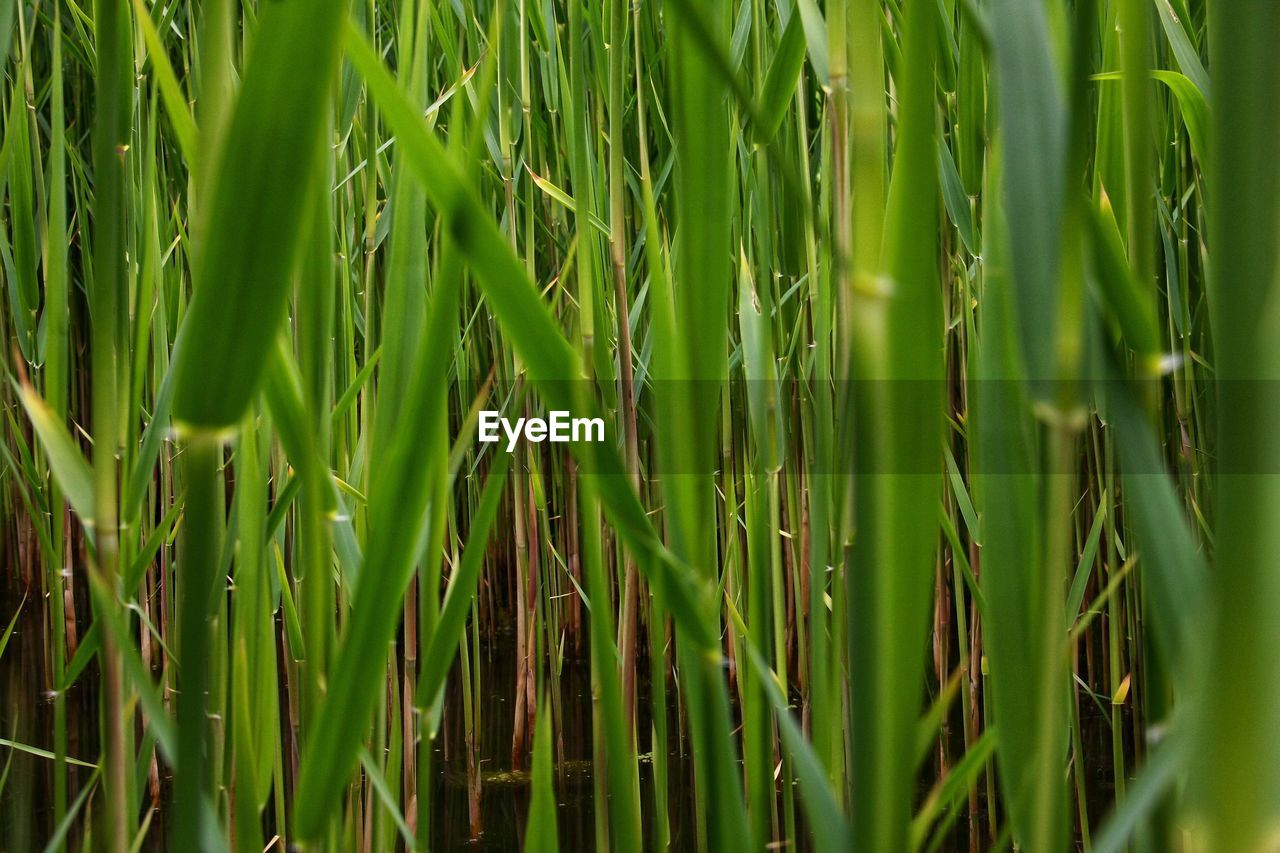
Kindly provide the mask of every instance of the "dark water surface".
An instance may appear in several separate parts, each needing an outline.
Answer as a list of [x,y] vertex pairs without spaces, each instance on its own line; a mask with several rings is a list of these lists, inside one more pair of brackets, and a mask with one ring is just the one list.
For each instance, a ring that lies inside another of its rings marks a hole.
[[[530,793],[526,774],[511,773],[516,674],[516,648],[513,634],[504,630],[482,645],[480,657],[482,706],[479,711],[478,741],[482,778],[494,780],[481,785],[482,834],[472,839],[470,829],[466,751],[461,680],[456,665],[447,689],[444,721],[433,752],[432,841],[435,850],[515,850],[523,838]],[[565,659],[560,675],[561,717],[551,738],[563,747],[555,778],[559,840],[563,850],[596,850],[594,793],[596,783],[590,770],[593,725],[589,662],[584,658]],[[667,797],[672,850],[690,849],[695,845],[691,765],[678,737],[674,709],[668,720],[669,760]],[[640,766],[643,828],[647,850],[654,827],[652,764],[646,759]],[[647,700],[648,684],[638,684],[638,725],[641,753],[649,752],[650,713]]]
[[[516,678],[515,632],[499,628],[484,639],[470,666],[482,674],[477,741],[480,761],[479,833],[473,833],[460,669],[455,663],[448,681],[441,729],[432,746],[430,794],[432,850],[513,850],[519,847],[526,824],[530,793],[527,771],[511,770]],[[0,632],[26,598],[0,665],[0,737],[52,751],[54,720],[45,650],[50,646],[38,583],[27,588],[15,572],[6,571],[0,586]],[[592,706],[589,662],[583,657],[566,656],[560,675],[560,716],[553,731],[558,761],[555,782],[559,839],[563,850],[596,850],[595,782],[592,775]],[[47,758],[0,746],[0,773],[5,773],[0,799],[0,850],[40,849],[53,831],[53,762]],[[672,851],[696,847],[692,763],[681,735],[675,685],[669,682],[667,801]],[[1095,834],[1111,803],[1113,793],[1110,718],[1088,698],[1081,698],[1082,737],[1089,819]],[[98,670],[92,662],[66,694],[69,756],[93,762],[98,758]],[[958,815],[942,850],[985,849],[988,808],[984,782],[979,782],[978,843],[971,847],[968,811]],[[655,815],[652,764],[647,758],[640,766],[644,847],[652,850]],[[651,752],[648,685],[643,672],[636,689],[640,753]],[[166,849],[165,806],[152,817],[145,849]],[[921,771],[918,796],[922,801],[936,780],[936,761],[931,756]],[[73,801],[93,771],[71,766],[68,799]],[[958,757],[963,750],[958,704],[950,730],[951,754]],[[809,849],[799,796],[796,815],[802,842],[783,849]],[[157,784],[166,807],[171,781],[162,765]],[[79,613],[79,636],[83,637],[88,618],[87,604]],[[83,834],[80,825],[69,836],[77,844]],[[275,807],[268,802],[266,822],[270,824]],[[143,778],[141,786],[145,802],[148,782]]]

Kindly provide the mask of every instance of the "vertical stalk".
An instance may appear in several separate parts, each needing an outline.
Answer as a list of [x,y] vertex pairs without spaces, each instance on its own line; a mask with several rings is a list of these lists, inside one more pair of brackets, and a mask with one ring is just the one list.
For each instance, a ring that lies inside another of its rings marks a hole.
[[[633,489],[640,494],[640,471],[632,342],[626,280],[626,226],[624,200],[623,84],[626,71],[626,0],[607,0],[609,16],[608,79],[608,120],[609,124],[608,179],[610,206],[610,255],[613,277],[618,343],[625,464]],[[623,655],[622,668],[623,703],[629,730],[635,730],[635,687],[638,644],[638,619],[639,579],[634,556],[628,551],[624,557],[625,571],[618,642]]]
[[[668,781],[667,682],[669,671],[669,633],[666,615],[651,590],[647,598],[647,617],[649,648],[650,710],[652,721],[651,745],[654,809],[653,850],[665,851],[670,841],[670,828],[668,804]],[[633,4],[633,53],[635,72],[636,115],[641,196],[645,238],[646,260],[651,280],[665,282],[667,275],[666,259],[661,250],[663,242],[659,233],[650,167],[643,70],[640,51],[641,35],[640,3]],[[669,287],[655,286],[655,290],[669,290]]]
[[[897,80],[897,138],[893,172],[881,221],[858,201],[859,191],[876,198],[880,169],[869,163],[863,185],[855,184],[854,234],[855,274],[849,299],[855,429],[855,533],[848,572],[849,645],[852,811],[854,844],[869,850],[906,850],[912,803],[913,763],[901,758],[911,753],[927,648],[936,558],[936,536],[920,534],[935,529],[943,466],[944,321],[938,269],[930,247],[937,225],[935,59],[937,10],[929,4],[909,4],[905,10],[903,59]],[[855,155],[859,161],[882,152],[880,92],[874,89],[864,110],[855,110]],[[879,3],[860,8],[869,39],[878,36]],[[876,86],[879,66],[857,77],[864,87]],[[883,234],[883,244],[862,242]],[[870,148],[859,152],[860,140]]]
[[[44,312],[47,334],[44,394],[60,422],[65,422],[68,414],[69,352],[69,318],[66,234],[67,230],[65,126],[65,107],[63,87],[61,4],[56,4],[52,40],[51,128],[53,133],[50,154],[50,178],[48,226],[45,232],[45,276],[46,298]],[[59,688],[64,676],[67,636],[64,597],[70,557],[63,531],[66,521],[66,507],[60,488],[50,479],[50,537],[54,550],[47,580],[50,607],[51,669],[54,685],[54,737],[53,812],[55,824],[62,821],[67,806],[67,729],[65,692]]]
[[[121,310],[127,301],[125,159],[130,137],[130,81],[131,59],[128,9],[123,0],[96,0],[95,9],[97,56],[97,104],[93,145],[95,177],[94,279],[90,293],[93,315],[92,337],[94,470],[96,570],[114,593],[119,571],[118,476],[117,453],[120,442],[119,388]],[[105,748],[104,787],[106,798],[106,847],[118,853],[125,850],[132,833],[128,804],[125,703],[120,654],[111,631],[102,629],[103,694],[102,709]]]
[[186,516],[179,582],[178,643],[178,750],[174,794],[174,845],[183,849],[196,849],[204,831],[204,812],[213,772],[208,760],[209,721],[206,712],[206,691],[211,687],[209,661],[212,631],[209,618],[220,565],[224,497],[218,475],[222,452],[221,441],[214,432],[196,431],[187,438],[184,462],[186,485]]
[[1273,95],[1280,76],[1280,53],[1274,48],[1280,33],[1280,5],[1255,0],[1233,4],[1215,3],[1208,9],[1213,78],[1212,158],[1210,162],[1211,312],[1218,400],[1216,502],[1216,566],[1210,580],[1216,611],[1204,712],[1197,735],[1198,760],[1191,778],[1197,844],[1212,850],[1261,851],[1274,846],[1280,827],[1280,742],[1269,735],[1280,729],[1280,673],[1266,651],[1280,646],[1280,526],[1274,522],[1280,515],[1280,412],[1277,388],[1280,372],[1280,253],[1275,236],[1280,232],[1280,169],[1268,151],[1269,141],[1280,136],[1280,106]]
[[331,387],[333,368],[331,351],[335,300],[331,237],[333,231],[326,192],[312,201],[312,223],[304,249],[305,255],[296,296],[296,332],[307,422],[311,425],[308,441],[311,459],[294,461],[303,484],[299,502],[295,575],[300,579],[301,614],[306,661],[304,667],[306,701],[303,716],[304,733],[309,730],[311,713],[321,703],[335,616],[334,593],[332,578],[332,545],[328,521],[336,511],[329,476]]

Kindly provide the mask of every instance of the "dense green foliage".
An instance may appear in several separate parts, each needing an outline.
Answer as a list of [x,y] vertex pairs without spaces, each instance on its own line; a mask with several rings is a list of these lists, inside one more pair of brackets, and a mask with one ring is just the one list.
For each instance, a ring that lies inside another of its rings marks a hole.
[[[99,0],[0,0],[0,245],[1,452],[0,827],[6,849],[430,849],[488,832],[539,851],[592,841],[599,849],[1118,850],[1271,851],[1280,839],[1280,589],[1280,321],[1280,7],[1265,0]],[[480,410],[604,417],[605,443],[492,445],[475,440]],[[562,796],[585,771],[593,819],[566,810]],[[500,786],[518,786],[518,816],[484,810]],[[465,778],[466,821],[445,805],[454,771]],[[499,751],[482,737],[495,714],[509,724]],[[578,667],[589,673],[589,695],[569,687]]]

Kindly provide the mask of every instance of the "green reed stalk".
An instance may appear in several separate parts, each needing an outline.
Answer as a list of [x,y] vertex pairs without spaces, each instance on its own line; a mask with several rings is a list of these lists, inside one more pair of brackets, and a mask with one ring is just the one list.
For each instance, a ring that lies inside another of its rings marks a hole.
[[[95,4],[98,99],[94,140],[95,197],[94,278],[91,294],[94,316],[92,350],[94,384],[93,403],[96,570],[113,591],[120,570],[116,449],[120,443],[120,334],[129,278],[125,265],[125,158],[130,136],[130,33],[128,9],[121,1],[101,0]],[[104,636],[102,713],[105,748],[105,788],[108,800],[105,815],[105,844],[112,851],[124,851],[132,834],[127,776],[125,697],[119,652],[109,632]]]
[[224,497],[218,473],[222,455],[222,442],[214,433],[197,433],[188,438],[184,463],[188,519],[184,527],[182,558],[183,573],[179,581],[179,686],[177,716],[179,738],[174,798],[175,804],[174,843],[196,847],[205,829],[204,813],[214,782],[205,692],[211,689],[210,666],[212,627],[209,623],[217,581],[223,536]]
[[[45,272],[47,341],[44,395],[60,421],[66,421],[69,401],[69,308],[68,293],[67,210],[65,114],[61,10],[59,5],[54,12],[51,54],[51,129],[48,222],[45,234]],[[62,533],[65,523],[66,505],[56,483],[51,483],[49,497],[53,551],[47,585],[50,592],[50,633],[52,645],[52,674],[55,685],[61,685],[66,665],[65,569],[68,557],[65,539]],[[60,822],[65,816],[67,804],[67,726],[65,693],[59,687],[54,693],[54,751],[53,810],[54,820]]]
[[935,262],[920,248],[919,235],[935,230],[936,199],[934,87],[935,13],[926,4],[909,5],[904,23],[904,62],[899,79],[898,137],[884,220],[883,278],[861,275],[854,279],[851,303],[857,428],[855,464],[862,467],[854,484],[856,530],[849,568],[849,652],[853,754],[853,825],[855,842],[872,850],[904,849],[911,810],[912,766],[900,758],[909,752],[918,711],[936,541],[918,532],[933,525],[941,486],[942,368],[942,309]]
[[1280,726],[1280,679],[1259,650],[1273,646],[1280,636],[1275,604],[1280,600],[1280,579],[1273,570],[1280,551],[1280,529],[1272,522],[1280,508],[1280,446],[1275,439],[1280,420],[1274,384],[1280,377],[1280,327],[1273,307],[1280,293],[1276,236],[1280,223],[1280,172],[1265,154],[1265,141],[1280,132],[1280,109],[1268,93],[1269,83],[1280,79],[1280,59],[1274,49],[1274,35],[1280,31],[1280,9],[1263,2],[1228,10],[1221,3],[1211,7],[1210,28],[1214,103],[1210,233],[1213,244],[1211,305],[1215,336],[1219,447],[1216,486],[1216,567],[1210,583],[1217,609],[1204,714],[1196,737],[1197,759],[1192,787],[1197,842],[1209,849],[1262,850],[1274,844],[1280,827],[1280,768],[1275,741],[1262,735]]

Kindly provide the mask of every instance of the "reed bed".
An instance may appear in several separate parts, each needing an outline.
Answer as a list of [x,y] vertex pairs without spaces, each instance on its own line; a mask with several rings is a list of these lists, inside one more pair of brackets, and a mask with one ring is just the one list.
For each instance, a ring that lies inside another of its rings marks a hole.
[[[530,849],[1265,851],[1280,843],[1280,523],[1280,173],[1271,150],[1280,134],[1280,7],[1264,0],[241,0],[0,1],[3,429],[1,474],[0,827],[6,849],[452,849],[470,843]],[[605,420],[604,442],[490,444],[477,440],[481,410],[534,418],[556,410]]]

